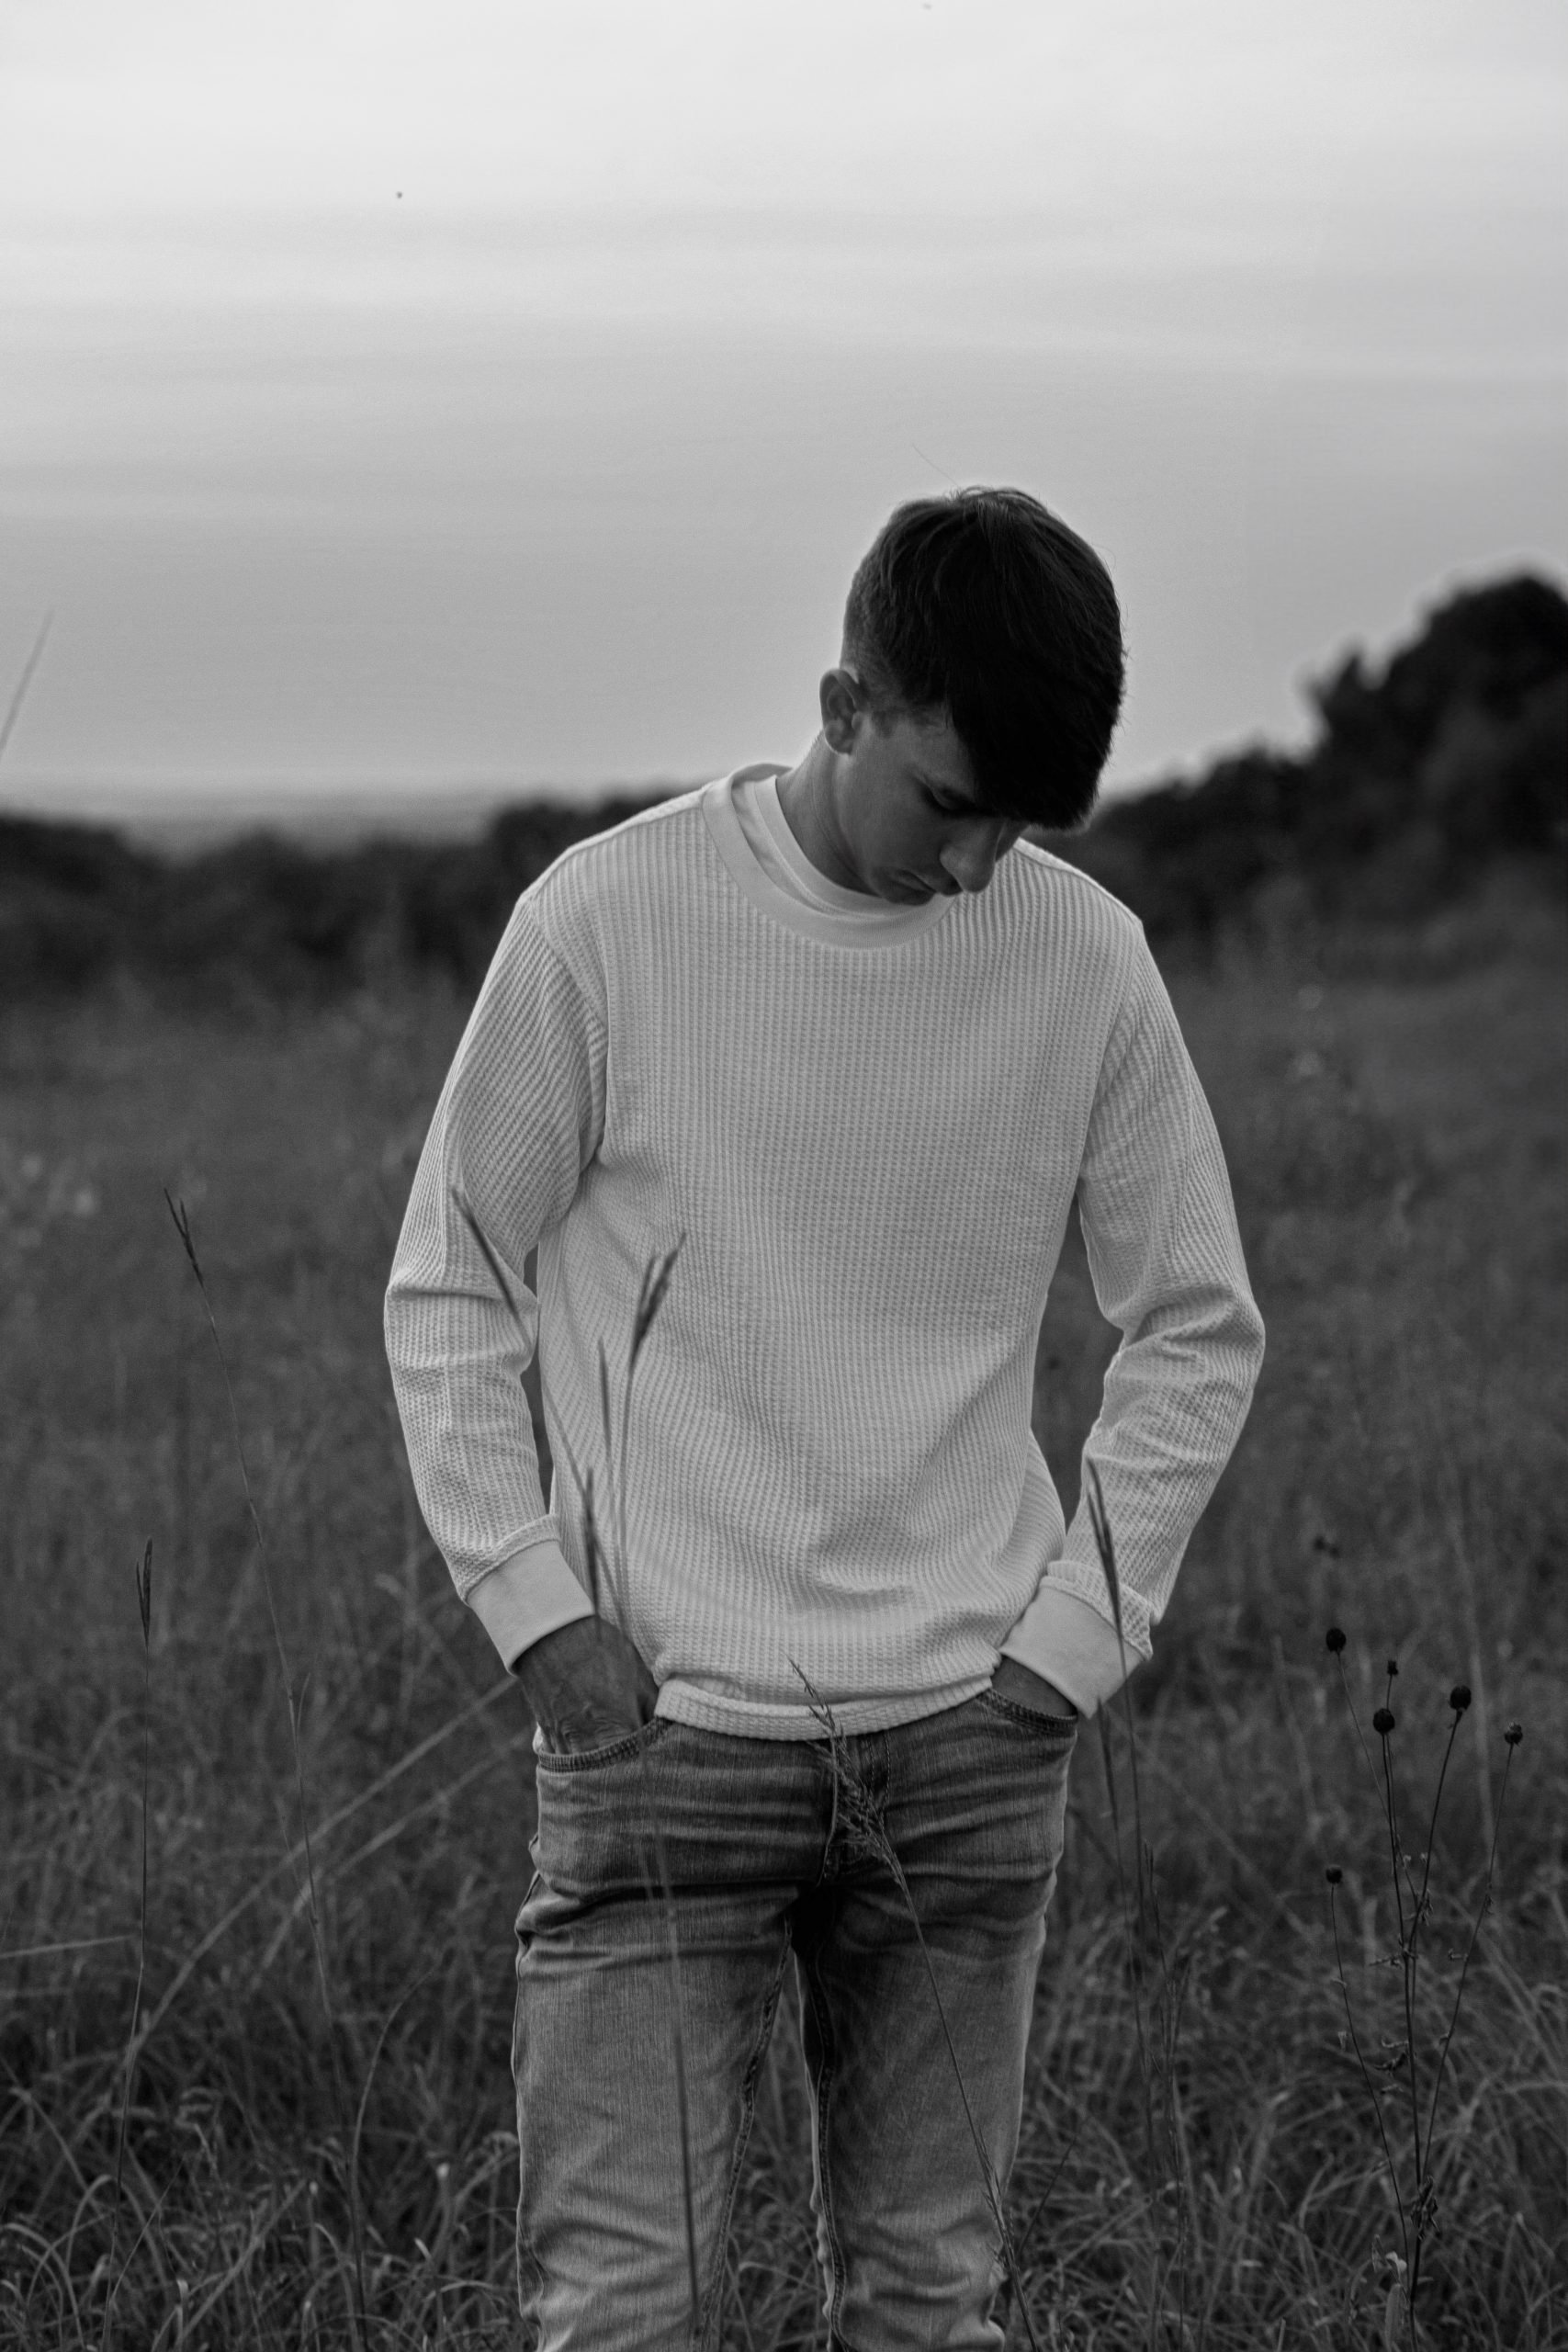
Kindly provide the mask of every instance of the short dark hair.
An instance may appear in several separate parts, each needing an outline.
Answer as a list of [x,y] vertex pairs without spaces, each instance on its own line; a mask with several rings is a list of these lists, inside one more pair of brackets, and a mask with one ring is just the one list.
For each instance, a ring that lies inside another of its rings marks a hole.
[[1118,600],[1104,563],[1083,539],[1028,492],[1010,488],[967,488],[899,505],[854,572],[844,616],[844,655],[859,671],[874,713],[944,711],[970,756],[982,800],[992,811],[1051,829],[1072,828],[1089,816],[1121,707],[1125,667]]

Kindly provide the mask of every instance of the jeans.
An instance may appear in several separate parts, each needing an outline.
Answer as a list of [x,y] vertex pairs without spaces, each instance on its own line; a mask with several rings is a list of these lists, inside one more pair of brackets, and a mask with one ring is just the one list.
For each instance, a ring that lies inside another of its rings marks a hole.
[[[1048,1902],[1059,1860],[1076,1721],[1035,1713],[988,1690],[959,1707],[886,1731],[826,1744],[724,1736],[662,1718],[604,1749],[538,1757],[537,1871],[520,1913],[513,2056],[521,2160],[517,2265],[524,2313],[536,2324],[538,2352],[685,2352],[717,2342],[728,2226],[786,1963],[794,1954],[814,2125],[813,2206],[830,2342],[842,2352],[999,2346],[1002,2334],[987,2315],[1003,2271],[992,2193],[1004,2192],[1020,2130],[1026,2046]],[[678,2072],[688,2112],[691,2229],[683,2181]]]

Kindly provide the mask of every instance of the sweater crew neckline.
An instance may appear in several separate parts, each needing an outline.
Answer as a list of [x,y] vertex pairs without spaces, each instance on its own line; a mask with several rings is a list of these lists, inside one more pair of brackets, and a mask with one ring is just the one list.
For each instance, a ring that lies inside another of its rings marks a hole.
[[[778,763],[763,763],[740,769],[702,788],[698,800],[712,841],[725,866],[741,891],[763,914],[801,935],[822,944],[868,951],[907,944],[938,926],[951,912],[955,900],[938,897],[906,910],[872,899],[864,910],[848,906],[841,910],[809,902],[782,889],[762,865],[746,837],[733,802],[735,786],[786,773]],[[797,857],[805,857],[791,838]]]

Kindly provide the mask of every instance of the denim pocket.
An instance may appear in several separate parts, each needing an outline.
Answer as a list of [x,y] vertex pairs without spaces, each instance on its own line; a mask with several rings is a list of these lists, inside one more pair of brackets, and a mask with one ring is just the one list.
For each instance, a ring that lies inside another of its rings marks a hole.
[[656,1737],[667,1730],[669,1719],[655,1715],[639,1727],[599,1747],[581,1751],[537,1750],[535,1758],[539,1774],[565,1778],[580,1773],[592,1772],[633,1758],[655,1744]]
[[1060,1747],[1075,1740],[1082,1718],[1076,1714],[1068,1717],[1044,1714],[987,1689],[977,1695],[975,1703],[978,1709],[1005,1725],[1043,1744]]
[[659,1793],[653,1760],[673,1726],[668,1718],[656,1717],[635,1731],[598,1747],[578,1753],[543,1754],[536,1758],[537,1850],[539,1871],[553,1892],[579,1901],[649,1889],[658,1855]]

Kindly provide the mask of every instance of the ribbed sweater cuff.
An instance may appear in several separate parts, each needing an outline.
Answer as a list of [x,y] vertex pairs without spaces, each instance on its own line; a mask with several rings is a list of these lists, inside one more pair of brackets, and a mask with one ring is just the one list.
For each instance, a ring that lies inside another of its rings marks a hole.
[[562,1626],[592,1614],[592,1606],[554,1537],[546,1536],[529,1544],[483,1577],[466,1594],[468,1603],[480,1621],[506,1668],[511,1670],[525,1650]]
[[1089,1717],[1115,1693],[1141,1657],[1129,1646],[1124,1657],[1115,1627],[1080,1596],[1047,1578],[1002,1645],[1002,1653],[1056,1686],[1074,1704],[1082,1717]]

